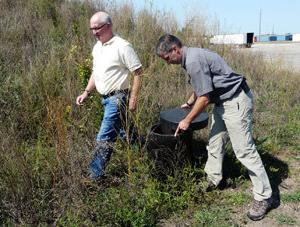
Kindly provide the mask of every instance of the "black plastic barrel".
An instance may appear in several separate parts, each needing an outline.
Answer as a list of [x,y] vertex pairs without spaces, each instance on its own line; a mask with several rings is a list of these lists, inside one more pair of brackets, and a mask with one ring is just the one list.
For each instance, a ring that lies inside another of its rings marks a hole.
[[177,169],[183,166],[183,164],[191,160],[191,148],[192,144],[193,132],[190,130],[180,133],[175,138],[174,133],[170,134],[165,134],[162,130],[160,123],[156,125],[152,126],[147,138],[146,145],[149,154],[154,162],[154,175],[159,178],[163,178],[169,175],[173,175]]
[[189,113],[190,109],[175,108],[162,111],[160,114],[160,123],[151,127],[146,143],[146,147],[150,155],[154,160],[155,167],[154,170],[157,176],[162,177],[172,174],[178,169],[183,166],[184,163],[193,159],[192,150],[193,130],[198,130],[206,127],[208,123],[208,114],[204,112],[200,114],[192,121],[188,130],[179,132],[179,133],[175,138],[174,134],[178,126],[178,123]]
[[[181,108],[172,108],[174,109],[169,109],[161,112],[160,115],[160,122],[161,128],[164,133],[175,133],[176,130],[180,121],[186,117],[189,113],[191,109]],[[208,113],[206,112],[202,112],[192,121],[189,127],[189,130],[193,130],[191,131],[198,130],[204,128],[208,125]]]

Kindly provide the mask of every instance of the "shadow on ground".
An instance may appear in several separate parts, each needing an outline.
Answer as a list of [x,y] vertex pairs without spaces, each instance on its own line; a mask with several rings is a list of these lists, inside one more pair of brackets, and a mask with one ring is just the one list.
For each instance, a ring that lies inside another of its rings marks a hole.
[[[280,205],[280,195],[279,186],[282,182],[282,181],[288,177],[289,169],[288,164],[272,155],[268,150],[263,149],[263,145],[267,140],[256,140],[255,142],[259,153],[269,177],[269,178],[273,192],[274,206],[277,207]],[[226,153],[224,158],[223,169],[223,174],[224,178],[221,183],[220,187],[223,189],[227,187],[235,187],[241,179],[249,179],[248,171],[236,158],[230,145],[226,149]],[[193,155],[193,164],[200,168],[204,168],[207,157],[206,142],[198,139],[199,140],[193,140],[193,147],[192,151]]]

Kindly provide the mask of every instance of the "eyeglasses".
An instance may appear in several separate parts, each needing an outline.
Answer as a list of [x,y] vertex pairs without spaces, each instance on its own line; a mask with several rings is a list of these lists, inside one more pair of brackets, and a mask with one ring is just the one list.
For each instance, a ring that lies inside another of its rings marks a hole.
[[96,30],[100,30],[106,25],[108,24],[106,23],[98,27],[96,27],[90,28],[91,31]]

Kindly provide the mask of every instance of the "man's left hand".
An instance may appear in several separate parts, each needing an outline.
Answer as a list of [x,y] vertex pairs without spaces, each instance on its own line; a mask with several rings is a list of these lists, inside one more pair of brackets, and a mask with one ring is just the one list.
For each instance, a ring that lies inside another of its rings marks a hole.
[[188,129],[191,122],[186,119],[183,119],[183,120],[179,122],[178,126],[174,135],[176,137],[180,131],[186,131]]

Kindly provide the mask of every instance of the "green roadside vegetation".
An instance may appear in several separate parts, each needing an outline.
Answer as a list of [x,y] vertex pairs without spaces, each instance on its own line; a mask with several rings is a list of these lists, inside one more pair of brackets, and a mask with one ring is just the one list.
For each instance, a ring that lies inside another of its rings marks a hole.
[[[154,55],[154,47],[159,37],[167,31],[182,39],[186,45],[210,48],[222,55],[235,70],[245,76],[255,95],[254,134],[257,147],[265,165],[275,192],[281,197],[281,203],[299,208],[300,156],[300,73],[294,73],[263,61],[263,56],[243,53],[226,46],[209,46],[207,37],[210,28],[205,28],[206,21],[200,16],[191,16],[181,28],[172,14],[153,10],[151,6],[138,12],[129,4],[118,5],[113,1],[101,1],[94,6],[90,1],[36,0],[1,0],[0,12],[0,164],[0,225],[17,225],[100,226],[164,226],[166,222],[172,225],[187,223],[194,226],[240,226],[250,222],[245,214],[252,200],[251,185],[246,171],[236,159],[229,144],[224,165],[224,173],[231,186],[221,191],[204,193],[205,177],[203,169],[205,162],[205,149],[198,153],[195,162],[172,167],[172,174],[161,178],[154,174],[157,167],[144,147],[118,141],[112,158],[107,169],[108,177],[102,183],[89,182],[85,177],[95,137],[102,114],[99,95],[94,92],[84,107],[75,106],[75,98],[85,87],[91,71],[91,49],[95,41],[89,31],[89,18],[97,9],[105,10],[112,15],[115,32],[132,43],[143,63],[145,72],[137,113],[129,118],[138,126],[140,135],[146,135],[152,125],[158,123],[160,111],[177,106],[185,102],[191,90],[179,66],[168,66]],[[267,215],[278,224],[300,225],[299,217],[288,214],[271,215],[281,207]],[[194,134],[194,144],[205,145],[209,130],[208,128]]]

